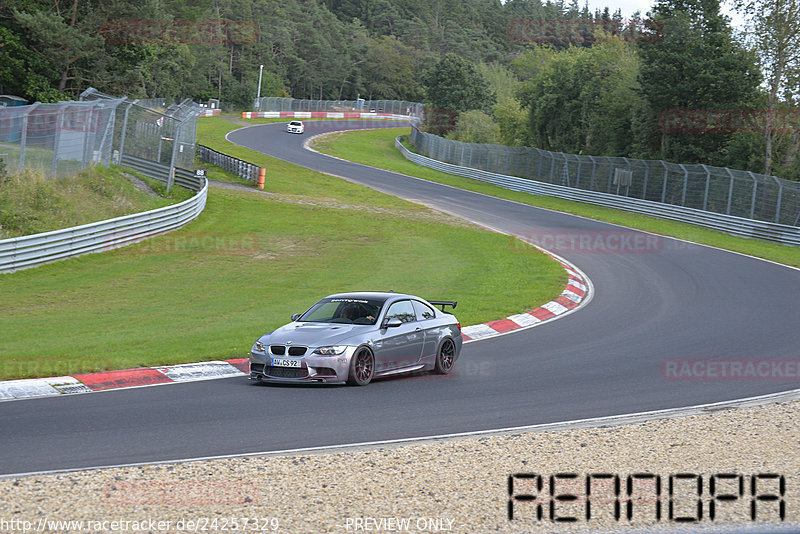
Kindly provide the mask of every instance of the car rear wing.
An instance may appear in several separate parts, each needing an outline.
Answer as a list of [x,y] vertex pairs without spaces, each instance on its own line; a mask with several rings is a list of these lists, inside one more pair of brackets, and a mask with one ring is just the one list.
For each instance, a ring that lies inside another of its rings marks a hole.
[[457,305],[457,301],[445,301],[429,300],[428,302],[433,305],[436,306],[441,306],[441,310],[446,313],[450,313],[445,311],[445,307],[448,306],[452,307],[452,309],[455,309]]

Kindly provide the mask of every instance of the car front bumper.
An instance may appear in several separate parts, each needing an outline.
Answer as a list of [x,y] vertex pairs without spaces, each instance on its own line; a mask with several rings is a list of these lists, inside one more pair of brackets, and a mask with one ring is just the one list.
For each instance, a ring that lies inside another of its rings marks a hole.
[[341,354],[328,356],[310,355],[295,358],[289,357],[280,357],[280,359],[299,360],[300,367],[286,367],[272,366],[271,362],[274,357],[263,352],[250,351],[250,378],[272,382],[313,383],[345,383],[348,378],[350,363],[350,359],[355,351],[355,347],[350,347]]

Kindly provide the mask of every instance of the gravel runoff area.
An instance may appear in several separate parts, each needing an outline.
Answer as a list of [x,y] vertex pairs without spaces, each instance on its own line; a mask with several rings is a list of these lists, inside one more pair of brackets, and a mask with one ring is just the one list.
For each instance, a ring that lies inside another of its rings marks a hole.
[[[590,427],[578,423],[567,429],[449,439],[423,443],[276,456],[257,456],[18,477],[0,479],[0,532],[126,532],[528,532],[625,531],[648,532],[667,529],[683,532],[736,527],[742,532],[754,532],[777,526],[800,529],[800,396],[797,392],[765,405],[746,404],[736,408],[709,408],[666,419],[633,418],[612,426]],[[614,478],[591,477],[591,519],[586,519],[586,476],[600,474],[620,476],[619,498],[613,486]],[[514,477],[514,520],[509,520],[509,474],[542,474],[542,490],[537,489],[538,478]],[[579,474],[578,479],[555,478],[555,494],[582,496],[574,502],[557,501],[549,496],[550,475]],[[696,524],[669,520],[671,501],[673,518],[696,518],[701,506],[703,519]],[[550,518],[552,501],[556,517],[579,516],[577,523],[554,522]],[[715,483],[715,519],[710,519],[712,475]],[[756,521],[752,521],[752,481],[756,479]],[[633,500],[627,497],[628,476],[633,482]],[[780,478],[769,478],[769,474],[784,476],[785,488],[781,497]],[[655,476],[661,477],[661,496],[656,495]],[[620,520],[614,520],[614,504],[620,502]],[[524,494],[539,494],[536,501],[523,501]],[[628,501],[632,506],[633,519],[626,519]],[[784,506],[785,521],[779,520],[781,502]],[[542,518],[536,517],[537,504],[541,504]],[[662,520],[655,520],[659,501]],[[670,475],[674,485],[669,499]],[[703,495],[696,495],[699,480]]]

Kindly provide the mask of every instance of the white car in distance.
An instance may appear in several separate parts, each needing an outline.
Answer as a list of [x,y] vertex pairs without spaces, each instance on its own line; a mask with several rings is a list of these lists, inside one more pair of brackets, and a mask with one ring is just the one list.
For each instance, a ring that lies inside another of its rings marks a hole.
[[287,125],[287,132],[291,133],[304,134],[304,127],[303,122],[299,121],[290,121]]

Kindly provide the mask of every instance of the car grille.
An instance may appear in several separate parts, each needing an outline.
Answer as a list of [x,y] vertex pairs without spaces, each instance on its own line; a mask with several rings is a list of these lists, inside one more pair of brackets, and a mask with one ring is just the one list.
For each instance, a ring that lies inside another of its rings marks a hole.
[[[303,356],[306,352],[308,348],[303,346],[288,346],[288,354],[291,356]],[[274,355],[281,356],[286,354],[286,346],[282,345],[270,345],[270,352]]]
[[283,378],[304,378],[308,376],[308,372],[306,368],[289,368],[281,367],[267,366],[265,369],[265,374],[272,377]]
[[263,373],[265,365],[266,364],[259,363],[255,363],[251,362],[250,365],[250,371],[253,372],[259,373]]

